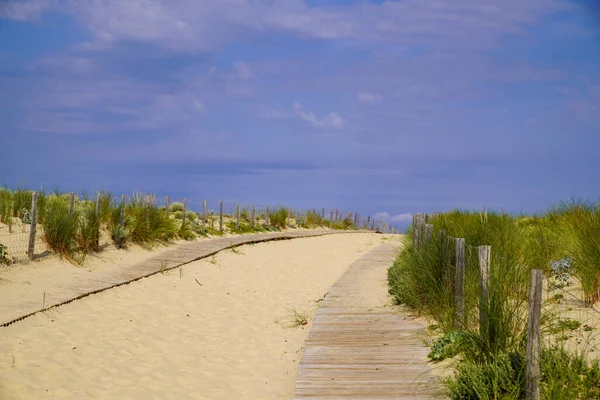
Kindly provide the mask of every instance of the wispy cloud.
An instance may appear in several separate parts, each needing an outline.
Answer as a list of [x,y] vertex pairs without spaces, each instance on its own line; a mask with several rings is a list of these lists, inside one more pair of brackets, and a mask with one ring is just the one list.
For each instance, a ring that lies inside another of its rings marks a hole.
[[375,103],[381,100],[382,100],[383,96],[376,94],[364,92],[359,92],[357,96],[359,101],[364,103],[368,103],[370,104]]
[[335,112],[331,112],[325,116],[319,118],[312,112],[304,110],[300,104],[296,102],[293,106],[293,108],[296,114],[297,115],[304,120],[311,123],[315,127],[327,127],[331,128],[338,129],[342,128],[344,124],[344,120]]
[[404,213],[392,215],[388,212],[379,212],[374,214],[373,218],[377,220],[381,220],[386,222],[399,223],[403,224],[408,223],[412,221],[412,213]]
[[47,9],[51,4],[51,0],[21,0],[17,1],[5,0],[0,5],[0,18],[5,18],[20,21],[30,21],[39,19],[43,11]]

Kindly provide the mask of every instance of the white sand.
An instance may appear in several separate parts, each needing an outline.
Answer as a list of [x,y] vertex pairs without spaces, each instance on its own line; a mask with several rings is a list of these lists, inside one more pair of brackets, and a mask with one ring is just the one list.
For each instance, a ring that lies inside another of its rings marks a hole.
[[199,261],[178,269],[88,297],[0,329],[0,399],[238,399],[276,399],[293,397],[296,371],[304,341],[311,325],[287,329],[291,309],[314,311],[319,300],[341,276],[352,262],[382,242],[380,235],[364,234],[329,236],[261,244],[239,248],[242,254],[226,251],[208,260]]

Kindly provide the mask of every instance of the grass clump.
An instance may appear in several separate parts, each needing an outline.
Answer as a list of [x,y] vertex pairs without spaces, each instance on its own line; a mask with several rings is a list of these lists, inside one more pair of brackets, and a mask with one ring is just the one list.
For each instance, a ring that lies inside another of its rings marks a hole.
[[273,227],[277,227],[281,229],[286,229],[288,225],[287,221],[291,211],[284,207],[280,207],[276,209],[269,212],[269,225]]
[[78,211],[74,211],[73,216],[69,215],[69,204],[64,198],[58,197],[51,197],[48,200],[44,229],[44,239],[50,249],[54,252],[62,256],[71,257],[74,250],[76,237],[78,232],[78,223],[79,215]]
[[291,309],[286,309],[288,316],[285,320],[285,322],[288,328],[293,328],[305,326],[312,317],[314,310],[306,308],[293,308]]
[[100,231],[100,216],[97,212],[94,204],[89,203],[85,205],[80,217],[80,220],[78,226],[78,234],[77,236],[79,248],[84,255],[91,251],[99,251]]

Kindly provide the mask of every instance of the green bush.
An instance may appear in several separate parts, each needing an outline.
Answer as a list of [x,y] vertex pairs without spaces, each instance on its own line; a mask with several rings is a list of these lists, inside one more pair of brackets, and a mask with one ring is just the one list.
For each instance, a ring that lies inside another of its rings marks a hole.
[[275,227],[282,229],[287,229],[287,219],[289,214],[289,210],[280,206],[278,209],[269,212],[269,225]]
[[235,221],[227,221],[226,225],[230,232],[241,234],[245,234],[261,232],[265,231],[264,227],[257,224],[253,229],[250,223],[240,221],[239,229],[237,229]]
[[460,347],[463,336],[460,331],[450,331],[442,337],[436,340],[431,349],[430,353],[428,354],[428,358],[434,361],[439,361],[443,360],[447,358],[452,358],[460,352]]
[[78,241],[79,249],[85,254],[91,251],[99,251],[100,227],[100,216],[96,213],[96,209],[95,205],[89,203],[85,205],[80,217],[77,237]]
[[112,228],[111,233],[111,238],[116,248],[121,249],[122,249],[126,248],[127,238],[127,234],[124,228],[117,224]]
[[32,199],[32,191],[19,186],[20,187],[12,192],[13,210],[13,217],[23,219],[24,210],[31,211]]
[[127,205],[126,211],[127,217],[126,222],[126,226],[128,233],[128,238],[133,242],[142,245],[147,245],[157,241],[164,242],[174,239],[177,235],[178,231],[175,220],[170,219],[166,214],[153,205],[149,206],[141,202],[132,202]]
[[44,228],[44,239],[50,249],[59,255],[70,257],[74,249],[75,241],[78,230],[78,226],[77,222],[79,218],[78,212],[74,211],[73,216],[69,216],[69,207],[68,202],[61,198],[53,197],[48,199],[47,210]]
[[525,369],[524,358],[519,354],[510,354],[502,353],[496,356],[494,360],[481,364],[472,361],[468,361],[458,364],[456,370],[456,376],[445,381],[449,391],[449,398],[459,400],[474,400],[519,399],[524,397],[525,379]]
[[169,212],[174,212],[179,211],[183,212],[184,207],[182,202],[174,202],[170,204],[169,208]]

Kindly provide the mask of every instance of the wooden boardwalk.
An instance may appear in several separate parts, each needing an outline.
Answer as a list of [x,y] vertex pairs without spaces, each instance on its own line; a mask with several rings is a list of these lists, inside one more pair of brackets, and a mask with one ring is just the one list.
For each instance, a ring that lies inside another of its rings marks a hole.
[[423,344],[418,333],[424,326],[411,320],[395,306],[390,306],[387,291],[387,269],[392,263],[398,247],[392,243],[386,243],[371,251],[351,265],[347,272],[330,290],[316,314],[314,322],[301,357],[297,375],[295,399],[407,399],[446,398],[438,379],[430,373],[426,357],[428,350]]
[[309,230],[299,230],[295,231],[242,235],[192,241],[178,245],[147,260],[104,273],[94,274],[88,279],[69,282],[56,289],[58,293],[42,309],[39,298],[29,299],[24,303],[17,304],[7,314],[0,317],[0,327],[4,327],[28,317],[90,295],[118,286],[124,285],[161,272],[161,269],[166,270],[177,268],[188,263],[211,256],[223,250],[243,245],[270,241],[335,234],[342,234],[355,233],[363,231]]

